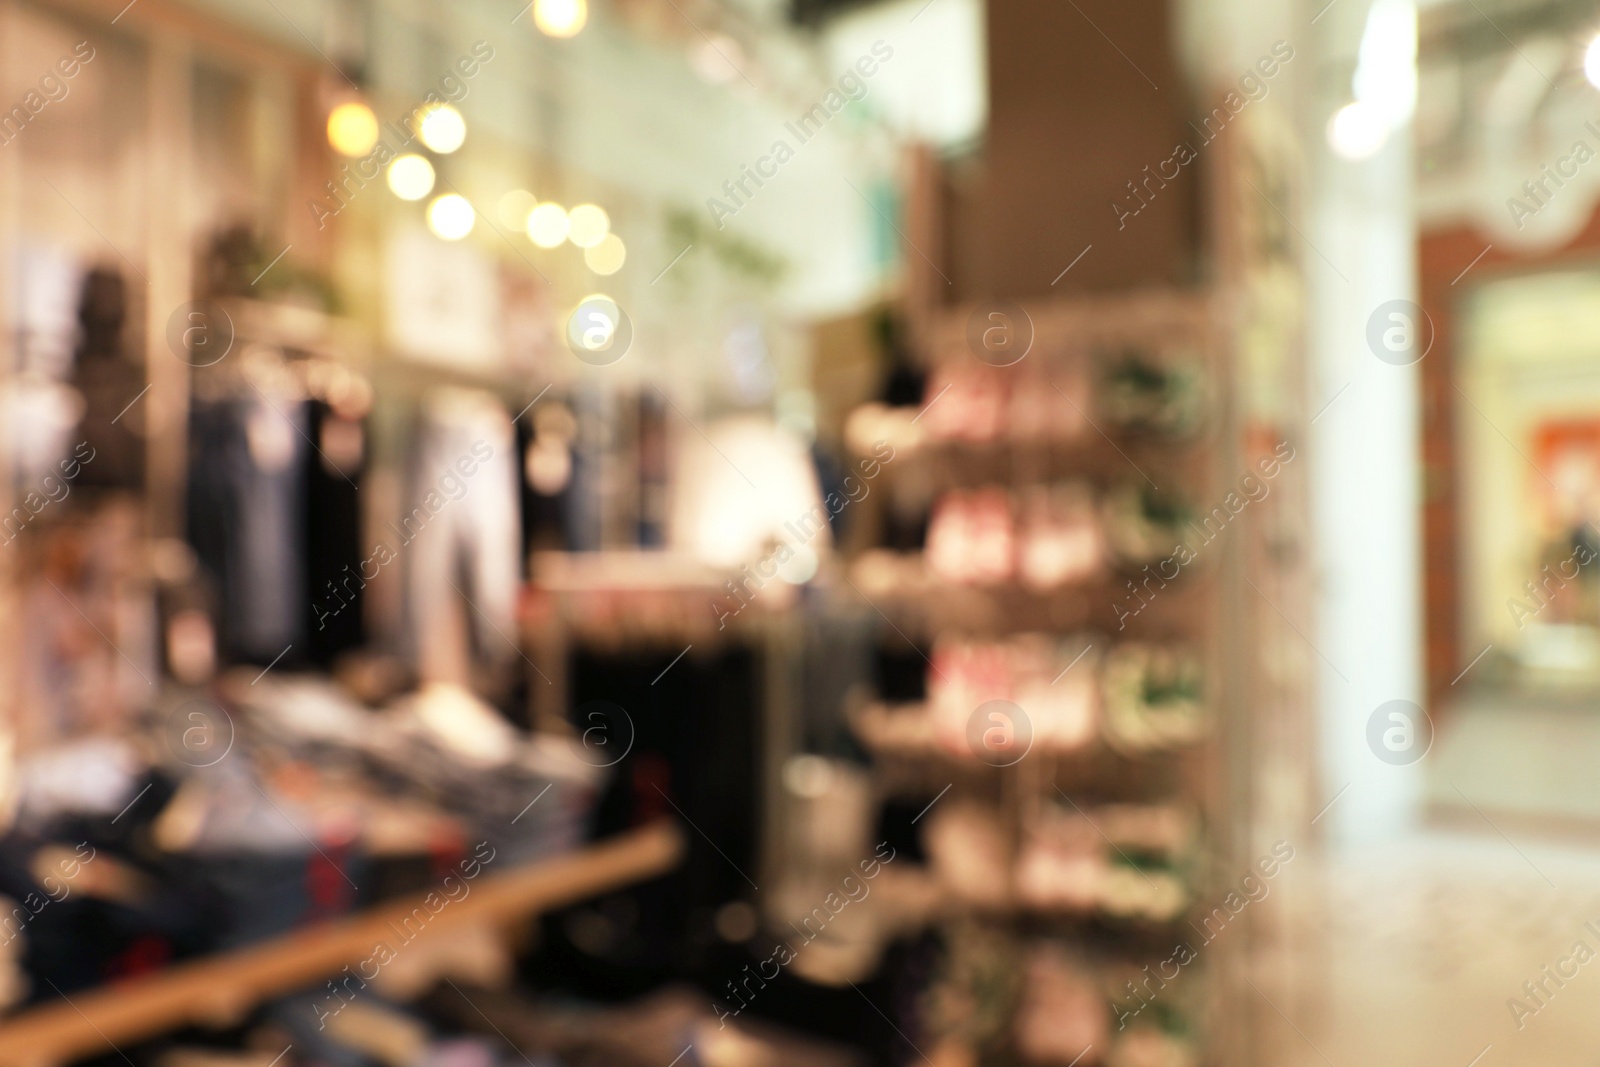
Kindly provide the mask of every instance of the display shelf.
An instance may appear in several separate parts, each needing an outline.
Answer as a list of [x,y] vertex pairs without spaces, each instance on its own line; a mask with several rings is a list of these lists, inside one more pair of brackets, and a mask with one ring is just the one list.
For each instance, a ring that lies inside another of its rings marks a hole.
[[[860,593],[903,626],[920,620],[929,632],[959,634],[1007,634],[1036,630],[1063,633],[1088,627],[1123,639],[1179,637],[1194,633],[1198,619],[1208,607],[1211,575],[1204,566],[1163,584],[1143,573],[1127,569],[1051,589],[1034,589],[1012,581],[989,584],[952,583],[932,576],[919,553],[882,553],[857,562],[850,575]],[[1128,583],[1148,581],[1136,591]]]
[[[1164,438],[1107,425],[1068,436],[1021,436],[1008,433],[976,439],[930,437],[925,434],[888,439],[895,450],[893,459],[882,463],[882,471],[897,473],[914,465],[925,465],[947,473],[950,482],[985,475],[1002,480],[1014,480],[1020,475],[1037,478],[1070,476],[1094,479],[1139,479],[1139,469],[1154,468],[1158,471],[1185,464],[1185,458],[1173,451],[1209,444],[1211,439],[1202,432],[1180,437]],[[873,456],[866,442],[851,441],[851,453],[856,459]],[[917,407],[898,408],[908,420],[917,413]]]
[[[1153,287],[1139,291],[1096,294],[1092,297],[1070,297],[1028,302],[1024,309],[1034,337],[1027,357],[1049,362],[1067,352],[1131,343],[1156,344],[1180,339],[1202,349],[1217,334],[1221,317],[1216,296],[1206,291]],[[941,308],[928,325],[928,355],[936,362],[969,361],[975,356],[968,335],[973,317],[993,308],[989,305],[966,305]]]
[[[908,759],[923,759],[949,763],[969,770],[1000,769],[979,759],[969,752],[947,746],[938,737],[933,718],[926,704],[918,703],[892,705],[872,702],[849,717],[852,731],[860,742],[875,756]],[[1066,752],[1047,752],[1041,747],[1038,754],[1068,759],[1085,758],[1085,750],[1081,748]]]
[[1188,913],[1169,921],[1123,916],[1100,910],[1085,911],[1036,905],[1022,902],[979,903],[947,895],[938,897],[930,922],[966,918],[1003,926],[1026,938],[1074,938],[1100,952],[1115,955],[1136,956],[1159,949],[1171,950],[1173,940],[1194,935]]
[[[969,752],[950,747],[938,738],[932,714],[924,703],[889,704],[873,702],[865,705],[850,716],[850,728],[862,745],[876,756],[938,760],[973,769],[994,768]],[[1125,751],[1112,748],[1100,737],[1069,748],[1053,748],[1041,742],[1036,744],[1029,753],[1052,761],[1057,769],[1089,768],[1105,762],[1148,762],[1182,758],[1196,751],[1203,742],[1137,751]]]
[[846,716],[853,736],[872,757],[877,770],[877,784],[886,796],[909,798],[932,796],[953,782],[959,791],[992,796],[1025,765],[1029,768],[1024,788],[1050,794],[1052,786],[1070,798],[1092,798],[1112,802],[1180,796],[1197,788],[1212,744],[1210,737],[1188,746],[1129,754],[1113,748],[1098,738],[1075,749],[1054,751],[1039,747],[1013,767],[996,767],[964,751],[953,751],[937,740],[923,704],[888,705],[874,702],[855,708]]
[[[78,993],[69,998],[34,1007],[0,1023],[0,1067],[56,1067],[90,1055],[111,1053],[120,1047],[190,1024],[223,1024],[236,1020],[262,999],[312,983],[370,955],[375,941],[393,937],[391,925],[410,915],[427,894],[391,901],[345,918],[305,928],[231,952],[180,964],[154,975]],[[583,849],[483,879],[468,896],[437,912],[419,937],[429,938],[468,926],[500,924],[668,872],[683,855],[683,834],[673,823],[659,823]]]
[[1098,945],[1121,938],[1137,941],[1137,947],[1163,946],[1186,928],[1188,912],[1166,920],[1120,915],[1103,909],[1058,907],[1017,900],[982,901],[966,898],[942,885],[934,874],[925,867],[899,873],[897,912],[905,929],[924,929],[952,919],[969,917],[1006,925],[1019,932],[1036,933],[1042,936],[1073,935],[1093,939]]

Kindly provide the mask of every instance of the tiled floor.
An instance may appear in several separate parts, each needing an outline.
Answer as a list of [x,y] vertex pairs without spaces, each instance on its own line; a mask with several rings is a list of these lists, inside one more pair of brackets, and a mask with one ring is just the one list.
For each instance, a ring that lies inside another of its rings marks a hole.
[[[1249,969],[1272,1008],[1258,1011],[1260,1063],[1274,1067],[1469,1067],[1600,1064],[1600,850],[1550,844],[1510,829],[1506,837],[1486,825],[1481,833],[1431,831],[1405,841],[1320,857],[1285,870],[1284,936],[1262,950]],[[1523,990],[1525,980],[1545,983],[1544,1007]],[[1514,996],[1536,1012],[1516,1020],[1507,1004]],[[1559,965],[1575,977],[1545,978],[1540,969]],[[1595,955],[1581,966],[1575,959],[1589,950]]]

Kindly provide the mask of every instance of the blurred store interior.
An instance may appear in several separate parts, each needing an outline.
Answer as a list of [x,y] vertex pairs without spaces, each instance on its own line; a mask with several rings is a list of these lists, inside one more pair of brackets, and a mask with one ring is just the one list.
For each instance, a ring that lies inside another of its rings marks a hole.
[[1553,0],[0,0],[0,932],[0,1067],[888,1067],[1148,1067],[1574,1063],[1596,1044],[1600,911],[1600,33],[1600,7]]

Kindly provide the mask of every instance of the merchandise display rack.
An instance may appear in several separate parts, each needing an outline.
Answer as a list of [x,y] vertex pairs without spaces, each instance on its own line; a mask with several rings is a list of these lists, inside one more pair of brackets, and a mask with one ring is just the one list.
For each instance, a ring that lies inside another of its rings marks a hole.
[[[882,647],[902,653],[910,642],[925,661],[931,692],[938,644],[951,641],[1000,641],[1030,633],[1087,641],[1094,651],[1069,670],[1101,671],[1106,653],[1129,642],[1185,647],[1197,658],[1204,681],[1205,735],[1167,749],[1140,752],[1107,741],[1101,708],[1094,737],[1065,750],[1035,747],[1011,766],[992,766],[936,722],[932,705],[858,701],[846,711],[852,730],[872,759],[879,794],[911,803],[925,843],[940,807],[976,803],[992,811],[1004,884],[976,894],[946,884],[936,922],[952,945],[960,929],[980,929],[1016,947],[1024,957],[1046,941],[1065,948],[1073,973],[1105,994],[1107,1019],[1092,1047],[1019,1048],[1020,1019],[1007,1017],[1002,1035],[980,1040],[944,1033],[935,1061],[956,1063],[1021,1062],[1138,1063],[1195,1064],[1209,1060],[1208,1037],[1198,1029],[1216,984],[1189,973],[1153,997],[1154,1008],[1118,1031],[1119,1004],[1139,1005],[1124,979],[1144,980],[1139,968],[1170,956],[1174,941],[1197,941],[1186,920],[1210,894],[1211,861],[1225,852],[1229,827],[1223,734],[1230,726],[1224,677],[1230,659],[1220,637],[1223,576],[1234,548],[1226,538],[1208,547],[1173,580],[1150,583],[1149,605],[1126,616],[1118,605],[1141,605],[1130,583],[1150,573],[1116,557],[1097,573],[1048,588],[1016,580],[965,581],[936,577],[926,552],[893,554],[876,548],[856,559],[851,580],[883,618]],[[1232,446],[1225,338],[1213,300],[1204,293],[1159,291],[1025,307],[1033,329],[1032,346],[1016,365],[987,367],[968,346],[969,326],[985,309],[955,308],[937,313],[928,332],[930,373],[916,432],[889,468],[933,497],[986,485],[1004,488],[1016,505],[1018,491],[1070,480],[1090,485],[1099,499],[1119,485],[1148,483],[1180,498],[1195,518],[1210,509]],[[1019,900],[1017,874],[1024,847],[1051,809],[1085,819],[1103,840],[1109,866],[1135,865],[1099,824],[1099,803],[1171,805],[1194,815],[1195,843],[1173,867],[1181,873],[1186,903],[1163,919],[1108,914],[1103,908],[1037,906]],[[1106,360],[1131,351],[1161,362],[1175,357],[1200,370],[1204,417],[1184,432],[1167,436],[1115,426],[1096,405]],[[1008,418],[986,439],[935,439],[925,415],[980,375],[1002,384],[1009,373],[1036,388],[1077,378],[1077,400],[1057,386],[1064,414],[1080,422],[1075,434],[1019,435]],[[1009,1015],[1043,1017],[1040,972],[1015,966],[1020,976]],[[966,999],[983,1002],[983,969],[968,962]]]

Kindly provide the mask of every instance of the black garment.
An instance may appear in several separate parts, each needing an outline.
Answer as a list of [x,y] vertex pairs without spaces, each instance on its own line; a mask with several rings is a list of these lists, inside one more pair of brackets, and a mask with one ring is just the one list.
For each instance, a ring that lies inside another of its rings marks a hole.
[[531,485],[526,473],[526,457],[536,437],[531,412],[514,422],[521,528],[521,556],[525,570],[531,551],[560,551],[569,549],[568,529],[572,492],[572,479],[557,494],[543,495]]
[[[379,561],[367,562],[365,574],[362,569],[366,554],[361,543],[361,516],[358,489],[365,466],[365,446],[353,457],[336,448],[322,447],[322,454],[307,451],[305,526],[307,594],[311,615],[305,620],[307,639],[306,658],[320,666],[329,666],[337,655],[364,642],[362,598],[364,579],[373,576]],[[325,402],[313,400],[308,406],[310,439],[327,444],[322,431],[331,424],[339,432],[365,435],[364,427],[341,420]]]
[[[281,399],[272,402],[244,398],[195,404],[191,409],[190,461],[187,503],[189,536],[201,563],[220,592],[219,648],[223,662],[269,662],[295,644],[304,648],[308,600],[305,594],[303,531],[305,494],[304,404]],[[251,420],[255,420],[256,445],[251,446]]]
[[78,311],[80,338],[75,353],[71,383],[85,399],[85,413],[79,429],[80,438],[93,449],[94,461],[83,465],[74,481],[77,485],[104,488],[138,489],[144,482],[145,441],[136,431],[143,424],[149,397],[139,398],[146,386],[144,368],[126,357],[122,344],[126,307],[125,283],[116,271],[97,267],[84,276]]
[[[541,948],[528,962],[526,974],[534,983],[607,999],[640,993],[667,979],[709,980],[721,963],[711,917],[728,901],[749,899],[754,891],[746,877],[756,877],[762,809],[759,770],[759,681],[755,657],[746,649],[734,649],[712,658],[688,654],[662,674],[680,650],[665,648],[613,655],[580,652],[572,658],[573,720],[578,732],[603,726],[607,744],[632,747],[613,768],[595,813],[596,835],[603,838],[661,817],[684,823],[687,858],[671,875],[548,916]],[[611,931],[604,937],[585,936],[598,929]]]
[[[279,662],[282,666],[326,665],[340,652],[360,644],[364,637],[360,599],[362,554],[359,493],[361,464],[335,468],[323,450],[310,447],[333,414],[322,402],[248,395],[192,405],[190,421],[190,459],[187,502],[189,540],[220,595],[219,648],[222,662]],[[333,581],[338,599],[328,588]]]

